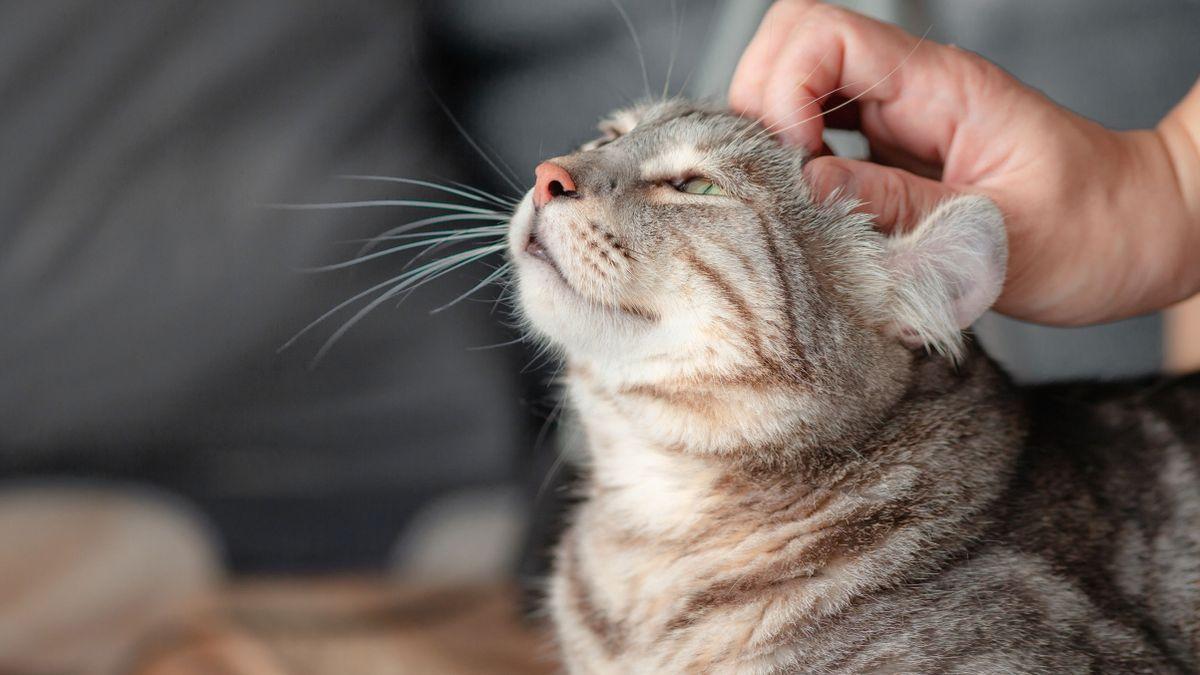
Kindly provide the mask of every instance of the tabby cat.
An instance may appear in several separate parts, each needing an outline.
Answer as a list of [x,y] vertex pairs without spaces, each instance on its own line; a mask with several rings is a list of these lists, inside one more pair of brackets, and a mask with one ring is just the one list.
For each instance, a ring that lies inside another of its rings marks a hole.
[[537,185],[518,206],[508,235],[521,309],[532,330],[563,353],[569,399],[580,415],[589,447],[585,497],[559,547],[548,604],[566,666],[576,673],[931,673],[1189,672],[1200,666],[1200,381],[1021,389],[960,333],[996,300],[1005,275],[1006,243],[1001,214],[986,198],[960,197],[943,204],[909,232],[885,238],[845,199],[817,202],[801,177],[804,153],[781,145],[758,125],[715,109],[675,99],[620,112],[601,125],[604,138],[539,166]]

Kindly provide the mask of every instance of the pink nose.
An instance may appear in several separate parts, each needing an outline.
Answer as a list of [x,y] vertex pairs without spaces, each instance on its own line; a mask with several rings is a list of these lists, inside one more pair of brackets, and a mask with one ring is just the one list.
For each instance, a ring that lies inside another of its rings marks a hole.
[[536,183],[533,195],[533,200],[536,207],[540,208],[556,197],[574,194],[577,188],[571,176],[565,168],[552,162],[546,161],[538,165],[535,170]]

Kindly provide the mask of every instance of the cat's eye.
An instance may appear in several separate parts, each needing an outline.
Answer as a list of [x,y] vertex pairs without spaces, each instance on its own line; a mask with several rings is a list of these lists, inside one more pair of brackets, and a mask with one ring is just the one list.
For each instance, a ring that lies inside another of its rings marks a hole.
[[679,191],[691,194],[711,196],[724,196],[726,192],[707,178],[695,177],[679,183],[676,187]]

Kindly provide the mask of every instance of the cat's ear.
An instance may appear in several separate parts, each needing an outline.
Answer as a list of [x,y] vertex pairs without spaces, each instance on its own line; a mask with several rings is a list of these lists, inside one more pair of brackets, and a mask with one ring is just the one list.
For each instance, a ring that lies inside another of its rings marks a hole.
[[896,335],[910,347],[924,346],[955,358],[962,353],[962,329],[967,328],[986,311],[999,296],[1006,273],[1007,241],[1002,215],[992,200],[977,196],[963,196],[944,201],[912,231],[889,238],[887,245],[887,267],[894,291],[891,316]]

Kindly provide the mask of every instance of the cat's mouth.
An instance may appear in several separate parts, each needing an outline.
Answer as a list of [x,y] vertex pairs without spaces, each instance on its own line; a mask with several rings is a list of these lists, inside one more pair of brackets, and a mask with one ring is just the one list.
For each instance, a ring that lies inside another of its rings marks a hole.
[[550,249],[538,236],[539,224],[539,217],[535,213],[532,218],[524,246],[522,250],[524,254],[549,268],[561,283],[570,291],[576,292],[575,288],[568,279],[562,268],[558,263]]
[[547,248],[538,237],[538,224],[535,218],[533,225],[530,229],[527,241],[524,248],[526,254],[533,258],[541,261],[551,267],[558,276],[565,282],[566,278],[561,269]]

